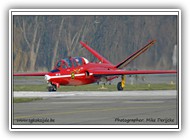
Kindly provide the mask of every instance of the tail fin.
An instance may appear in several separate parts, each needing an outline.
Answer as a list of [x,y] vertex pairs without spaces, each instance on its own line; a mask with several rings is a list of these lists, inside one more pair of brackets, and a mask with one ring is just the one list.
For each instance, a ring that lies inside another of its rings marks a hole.
[[121,69],[126,66],[133,60],[138,57],[138,56],[144,52],[148,49],[155,44],[156,40],[152,40],[151,42],[146,45],[142,48],[137,51],[128,57],[123,61],[116,65],[115,67]]
[[94,50],[88,46],[88,45],[81,41],[80,40],[80,44],[84,47],[90,52],[98,59],[103,63],[106,63],[111,64],[111,62],[110,62],[105,58],[98,53]]

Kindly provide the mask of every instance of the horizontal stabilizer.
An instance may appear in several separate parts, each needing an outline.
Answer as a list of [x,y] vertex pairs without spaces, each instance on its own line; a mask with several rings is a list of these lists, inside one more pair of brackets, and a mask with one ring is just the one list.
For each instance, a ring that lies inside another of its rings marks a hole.
[[103,63],[111,64],[111,62],[110,62],[105,58],[102,56],[97,52],[90,47],[86,44],[84,42],[80,41],[80,44],[84,47],[90,52],[100,61]]
[[145,46],[134,53],[128,57],[123,61],[115,66],[115,68],[117,68],[121,69],[128,65],[131,61],[138,57],[138,56],[144,52],[152,46],[153,46],[156,41],[154,40],[152,41]]

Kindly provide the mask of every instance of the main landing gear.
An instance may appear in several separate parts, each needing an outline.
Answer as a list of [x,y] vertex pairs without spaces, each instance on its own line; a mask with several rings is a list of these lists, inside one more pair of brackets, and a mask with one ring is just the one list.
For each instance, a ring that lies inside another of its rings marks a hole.
[[126,79],[125,75],[122,75],[121,78],[121,82],[118,82],[117,87],[118,91],[123,91],[124,87],[125,87],[125,83]]
[[49,92],[52,92],[57,90],[57,86],[54,84],[48,84],[48,88],[47,86]]

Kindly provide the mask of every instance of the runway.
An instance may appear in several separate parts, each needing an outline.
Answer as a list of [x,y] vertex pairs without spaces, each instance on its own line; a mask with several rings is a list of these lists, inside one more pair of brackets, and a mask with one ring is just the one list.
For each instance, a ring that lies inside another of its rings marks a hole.
[[169,91],[162,90],[158,91],[133,91],[111,92],[71,92],[13,92],[13,97],[39,97],[44,99],[40,100],[26,103],[14,103],[12,109],[13,107],[14,124],[49,124],[56,125],[54,124],[69,125],[85,125],[87,124],[96,125],[100,124],[105,125],[121,125],[125,124],[132,125],[138,125],[142,124],[145,125],[150,124],[157,125],[174,125],[178,124],[178,99],[177,91],[173,90]]

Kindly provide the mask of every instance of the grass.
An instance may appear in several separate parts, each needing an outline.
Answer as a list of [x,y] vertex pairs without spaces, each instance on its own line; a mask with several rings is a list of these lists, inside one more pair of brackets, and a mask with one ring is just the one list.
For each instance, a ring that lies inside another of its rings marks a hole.
[[44,99],[42,98],[37,97],[33,98],[20,98],[16,97],[14,98],[13,99],[13,103],[19,103],[30,102]]
[[[106,89],[102,89],[101,86],[103,85],[91,84],[90,85],[76,86],[62,86],[57,90],[60,91],[117,91],[117,85],[105,85]],[[127,86],[123,89],[127,91],[132,90],[176,90],[176,84],[135,84],[133,85],[125,85]],[[13,88],[14,91],[47,91],[47,85],[43,84],[41,85],[14,85]]]

